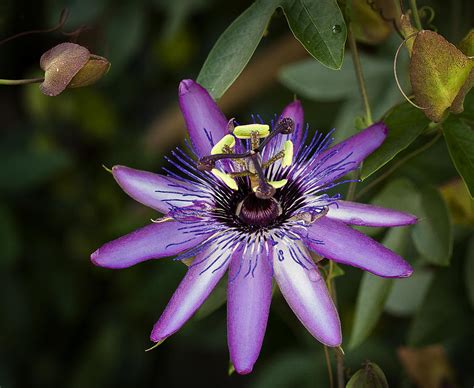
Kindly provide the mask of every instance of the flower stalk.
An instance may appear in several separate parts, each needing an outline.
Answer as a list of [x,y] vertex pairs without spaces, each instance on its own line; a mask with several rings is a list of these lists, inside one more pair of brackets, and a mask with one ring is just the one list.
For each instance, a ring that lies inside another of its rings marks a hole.
[[0,79],[0,85],[11,85],[9,86],[21,85],[37,83],[40,83],[44,81],[44,78],[34,78],[32,79],[20,79],[16,80],[6,79]]

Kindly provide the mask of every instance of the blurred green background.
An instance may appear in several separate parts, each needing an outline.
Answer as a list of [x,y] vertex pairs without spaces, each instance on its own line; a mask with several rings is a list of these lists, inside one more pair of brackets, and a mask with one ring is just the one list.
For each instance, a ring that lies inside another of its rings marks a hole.
[[[62,8],[67,7],[71,14],[63,30],[72,31],[85,24],[87,28],[76,39],[93,53],[107,57],[113,65],[108,75],[95,86],[67,91],[54,99],[41,95],[37,85],[0,88],[0,387],[180,387],[184,386],[271,387],[326,387],[328,383],[323,347],[303,329],[279,294],[274,298],[262,353],[251,376],[229,376],[224,305],[211,314],[204,311],[156,349],[145,353],[150,344],[148,335],[187,268],[169,259],[150,261],[125,270],[115,271],[94,267],[89,260],[90,253],[104,243],[147,223],[157,215],[126,196],[103,167],[118,164],[159,172],[166,154],[186,137],[177,107],[177,85],[182,78],[196,78],[207,55],[220,34],[252,2],[246,1],[225,3],[214,0],[148,0],[115,2],[111,0],[46,0],[37,2],[4,0],[0,4],[0,39],[27,30],[54,27]],[[468,292],[472,292],[474,244],[472,240],[473,212],[460,193],[448,186],[457,178],[444,143],[440,142],[396,171],[390,179],[403,178],[442,187],[454,221],[454,249],[450,268],[423,267],[422,278],[406,290],[403,284],[387,306],[373,334],[354,350],[346,347],[353,321],[356,298],[362,271],[345,267],[345,275],[336,281],[346,349],[346,366],[354,373],[366,359],[380,364],[392,386],[411,387],[410,374],[402,366],[397,350],[410,340],[413,345],[442,344],[447,356],[436,370],[447,370],[446,386],[473,386],[473,317]],[[269,119],[296,95],[304,102],[305,118],[314,129],[327,131],[334,126],[340,129],[336,136],[340,140],[355,130],[354,118],[362,112],[350,63],[340,73],[328,71],[311,59],[290,35],[282,13],[278,12],[247,71],[221,101],[228,116],[244,120],[256,112]],[[376,117],[401,100],[391,73],[393,54],[401,39],[393,32],[381,44],[361,46],[370,94]],[[70,37],[58,32],[24,37],[0,46],[0,78],[26,78],[39,76],[39,58],[46,50]],[[438,1],[428,2],[438,15],[433,23],[450,40],[457,42],[466,32],[472,19],[465,16],[474,10],[470,1]],[[370,201],[384,185],[368,192],[362,200]],[[401,74],[406,73],[406,59],[400,58]],[[342,73],[350,80],[336,84]],[[271,75],[259,77],[263,69]],[[411,298],[417,299],[403,310]]]

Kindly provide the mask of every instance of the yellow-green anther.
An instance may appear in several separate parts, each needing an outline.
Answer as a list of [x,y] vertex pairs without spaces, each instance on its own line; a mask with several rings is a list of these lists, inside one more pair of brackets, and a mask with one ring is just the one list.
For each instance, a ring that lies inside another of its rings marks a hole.
[[267,137],[270,133],[270,129],[269,125],[263,124],[250,124],[246,125],[235,126],[233,133],[237,138],[242,139],[251,139],[251,132],[256,132],[259,138],[263,138]]
[[211,155],[219,154],[224,153],[224,149],[226,146],[232,149],[235,145],[235,138],[233,135],[227,134],[229,135],[225,135],[216,145],[215,144],[211,151]]
[[273,181],[268,181],[268,183],[276,189],[280,188],[287,184],[288,180],[286,179],[281,179],[283,180]]
[[229,175],[217,169],[212,169],[211,171],[214,175],[220,179],[229,187],[233,190],[237,191],[238,189],[238,187],[236,181]]
[[[289,181],[286,179],[281,179],[283,180],[273,181],[268,181],[267,183],[276,189],[278,189],[284,186]],[[256,186],[254,187],[253,188],[254,193],[256,191],[258,186]]]
[[284,144],[284,156],[282,162],[282,167],[287,167],[291,165],[293,160],[293,144],[291,140],[287,140]]

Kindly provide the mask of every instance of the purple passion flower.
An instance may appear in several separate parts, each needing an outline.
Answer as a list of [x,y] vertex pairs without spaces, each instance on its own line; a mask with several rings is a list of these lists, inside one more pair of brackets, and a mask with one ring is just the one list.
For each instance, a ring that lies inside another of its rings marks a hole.
[[376,227],[409,225],[416,222],[415,216],[397,211],[343,200],[327,194],[327,190],[337,185],[335,181],[358,167],[365,158],[383,143],[388,130],[383,123],[375,124],[329,149],[331,137],[318,134],[307,141],[308,129],[303,127],[303,110],[300,101],[294,101],[285,108],[278,119],[268,125],[258,122],[240,126],[232,119],[228,121],[206,90],[193,80],[183,80],[179,87],[179,100],[191,140],[190,152],[175,149],[163,176],[118,165],[112,169],[114,177],[123,190],[135,200],[162,213],[165,217],[99,248],[91,257],[94,264],[108,268],[126,268],[146,260],[178,255],[175,260],[192,260],[187,272],[152,331],[151,341],[160,342],[179,330],[202,304],[227,271],[227,324],[230,359],[239,374],[250,373],[260,353],[268,317],[274,279],[290,307],[307,330],[320,342],[331,347],[340,346],[342,339],[339,317],[317,265],[311,258],[309,251],[336,262],[356,266],[381,277],[408,277],[412,272],[411,266],[398,255],[348,225],[359,225]]

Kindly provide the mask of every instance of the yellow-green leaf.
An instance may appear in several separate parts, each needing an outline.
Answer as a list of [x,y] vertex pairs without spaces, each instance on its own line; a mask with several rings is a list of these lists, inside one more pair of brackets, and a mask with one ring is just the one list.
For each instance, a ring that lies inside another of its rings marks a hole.
[[425,30],[420,32],[415,39],[410,65],[410,78],[417,105],[422,106],[427,117],[436,122],[440,122],[448,109],[455,113],[463,112],[463,99],[474,83],[474,59],[469,58],[440,35],[432,31]]

